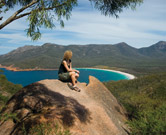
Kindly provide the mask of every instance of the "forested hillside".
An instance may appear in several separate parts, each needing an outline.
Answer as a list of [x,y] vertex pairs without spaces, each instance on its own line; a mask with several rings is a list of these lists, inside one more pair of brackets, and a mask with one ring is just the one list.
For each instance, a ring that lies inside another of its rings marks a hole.
[[13,65],[13,67],[18,67],[22,69],[34,68],[37,69],[41,68],[48,69],[54,69],[58,68],[63,56],[65,50],[72,50],[73,54],[73,59],[72,59],[74,68],[75,67],[87,67],[100,66],[100,65],[104,66],[124,68],[137,70],[139,67],[139,70],[144,70],[148,69],[160,70],[166,69],[166,43],[165,41],[161,41],[149,47],[137,49],[130,46],[125,43],[121,43],[113,45],[97,45],[93,44],[89,45],[73,45],[65,46],[47,43],[41,46],[25,46],[17,49],[7,54],[3,55],[0,56],[0,64],[7,66]]
[[125,80],[114,82],[106,82],[105,84],[106,86],[114,95],[125,108],[127,110],[127,114],[129,118],[129,122],[128,123],[131,128],[132,134],[135,135],[165,135],[166,133],[166,73],[161,73],[159,74],[155,74],[137,78],[138,79],[130,80]]

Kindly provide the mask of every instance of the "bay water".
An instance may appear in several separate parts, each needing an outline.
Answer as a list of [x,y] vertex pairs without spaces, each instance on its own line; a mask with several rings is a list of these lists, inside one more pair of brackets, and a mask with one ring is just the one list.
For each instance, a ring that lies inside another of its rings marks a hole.
[[[0,68],[1,69],[5,72],[3,73],[7,78],[9,81],[15,84],[22,84],[24,86],[28,85],[35,82],[46,79],[58,79],[58,70],[50,70],[32,71],[17,71],[17,72],[4,69],[5,68]],[[97,69],[79,68],[76,69],[80,71],[80,76],[78,80],[80,82],[90,83],[89,82],[89,75],[93,76],[100,80],[102,82],[110,81],[113,80],[115,81],[125,79],[129,79],[128,77],[119,73],[114,72],[105,70]]]

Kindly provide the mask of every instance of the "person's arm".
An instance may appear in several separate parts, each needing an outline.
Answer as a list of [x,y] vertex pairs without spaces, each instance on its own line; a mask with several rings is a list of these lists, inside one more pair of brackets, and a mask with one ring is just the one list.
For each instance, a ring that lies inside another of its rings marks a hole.
[[77,70],[73,69],[75,72],[79,74],[80,72]]
[[78,70],[74,69],[72,69],[72,63],[70,61],[70,67],[72,70],[73,71],[79,74],[80,72]]
[[72,64],[70,62],[70,69],[68,66],[66,61],[63,61],[63,64],[67,71],[70,72],[77,72],[79,75],[79,71],[74,69],[72,69]]
[[74,70],[72,68],[72,62],[70,60],[70,69]]

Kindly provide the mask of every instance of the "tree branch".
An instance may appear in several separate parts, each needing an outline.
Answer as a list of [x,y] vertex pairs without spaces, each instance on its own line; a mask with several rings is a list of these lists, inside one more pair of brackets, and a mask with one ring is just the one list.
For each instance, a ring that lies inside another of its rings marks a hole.
[[[10,17],[4,22],[0,25],[0,29],[1,29],[13,21],[23,17],[31,14],[32,12],[33,11],[25,13],[18,16],[17,15],[23,11],[36,3],[38,2],[34,0],[31,2],[31,3],[25,6],[17,11]],[[63,3],[52,7],[44,8],[44,10],[53,10],[55,8],[60,7],[67,4],[67,2],[65,2]],[[39,8],[35,10],[40,10],[38,11],[42,10],[42,8]]]
[[26,9],[30,7],[36,3],[38,2],[35,0],[32,1],[32,2],[27,5],[23,7],[17,11],[5,21],[0,25],[0,29],[1,29],[13,21],[16,20],[18,14],[22,12]]
[[[52,7],[44,8],[44,10],[53,10],[55,8],[60,7],[67,4],[67,2],[65,2],[63,3]],[[41,10],[41,8],[37,9],[40,10]]]
[[[53,10],[55,8],[60,7],[68,3],[64,2],[64,3],[57,5],[53,7],[44,8],[44,10]],[[31,14],[32,12],[33,11],[22,14],[18,16],[16,16],[15,20],[23,17]],[[39,10],[40,12],[41,8],[39,8],[35,10]]]
[[23,11],[36,3],[38,2],[35,0],[33,0],[31,3],[18,10],[19,11],[15,12],[14,16],[16,16]]
[[15,20],[16,20],[23,17],[31,14],[32,12],[33,11],[22,14],[18,16],[16,16]]

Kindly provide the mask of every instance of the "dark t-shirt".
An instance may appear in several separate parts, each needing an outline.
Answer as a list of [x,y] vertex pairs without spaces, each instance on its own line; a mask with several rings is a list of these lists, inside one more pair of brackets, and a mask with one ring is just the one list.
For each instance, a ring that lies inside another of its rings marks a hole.
[[[67,71],[67,70],[63,64],[64,59],[61,63],[60,67],[59,68],[58,74],[62,73],[66,73]],[[71,59],[69,59],[69,63],[71,63]],[[67,66],[70,68],[70,65]],[[66,59],[65,61],[67,62]]]

